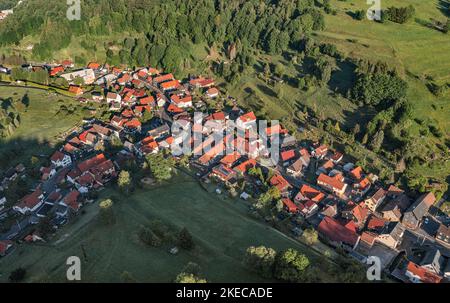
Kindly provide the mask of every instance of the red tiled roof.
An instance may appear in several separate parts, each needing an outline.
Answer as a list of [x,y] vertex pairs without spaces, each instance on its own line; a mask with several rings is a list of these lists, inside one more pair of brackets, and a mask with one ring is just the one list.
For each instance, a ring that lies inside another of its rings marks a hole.
[[27,208],[31,209],[37,205],[40,201],[39,196],[43,194],[42,190],[40,189],[36,189],[34,192],[22,198],[16,206],[20,207],[21,208]]
[[340,180],[341,176],[342,175],[337,175],[333,177],[331,177],[325,174],[320,174],[317,180],[319,181],[317,182],[321,182],[330,186],[334,189],[338,190],[342,190],[344,188],[345,184],[345,183]]
[[217,112],[215,113],[214,113],[207,117],[206,120],[217,120],[221,121],[225,120],[225,116],[224,112]]
[[237,152],[234,152],[234,153],[227,155],[222,158],[220,162],[221,163],[229,167],[230,166],[232,166],[236,161],[240,159],[241,155]]
[[256,121],[256,117],[253,111],[248,113],[247,113],[239,117],[240,120],[245,123],[248,122],[252,121]]
[[13,242],[9,240],[2,240],[4,241],[0,241],[0,255],[2,255],[6,254],[7,251],[9,247],[11,247],[13,244]]
[[320,191],[315,189],[308,185],[304,184],[300,189],[300,193],[304,196],[311,200],[315,202],[320,202],[325,196],[325,194]]
[[248,172],[246,171],[251,168],[256,166],[256,160],[252,159],[250,159],[240,164],[234,168],[236,170],[242,173]]
[[53,68],[50,70],[50,76],[55,76],[59,73],[65,72],[64,71],[64,67],[62,66],[58,66]]
[[360,180],[362,177],[362,175],[361,175],[363,172],[362,168],[359,166],[355,168],[351,171],[350,170],[350,175],[357,180]]
[[107,160],[103,153],[102,153],[84,161],[78,164],[78,168],[81,172],[85,172],[92,168],[93,167]]
[[332,241],[337,242],[342,242],[349,245],[353,246],[357,243],[358,239],[358,235],[354,232],[343,226],[336,220],[332,218],[325,216],[323,220],[320,223],[318,227],[318,231]]
[[298,212],[298,207],[288,198],[283,198],[282,201],[283,203],[286,207],[290,213],[294,213]]
[[56,151],[51,157],[50,160],[54,162],[63,160],[65,155],[61,152],[60,151]]
[[161,83],[167,81],[173,80],[176,78],[174,78],[173,74],[170,73],[165,75],[159,76],[154,78],[153,81],[157,83]]
[[292,149],[292,150],[283,151],[281,154],[281,158],[283,162],[290,160],[296,156],[295,150]]
[[407,266],[407,271],[408,271],[416,276],[418,276],[422,282],[427,283],[440,283],[442,279],[443,278],[439,276],[410,261]]
[[78,210],[80,206],[78,199],[81,193],[76,190],[74,190],[72,191],[64,197],[64,203],[71,208],[75,210]]
[[98,69],[100,68],[100,64],[95,62],[90,62],[87,67],[91,69]]
[[387,221],[383,219],[373,216],[372,215],[368,222],[367,227],[368,229],[373,230],[383,228]]
[[207,94],[210,96],[215,96],[219,94],[219,90],[217,88],[213,87],[214,88],[211,88],[207,90]]
[[276,187],[282,192],[291,187],[291,186],[287,180],[282,176],[278,174],[275,174],[270,180],[271,185]]
[[172,89],[178,87],[180,84],[179,80],[171,80],[173,81],[164,82],[160,84],[161,88],[164,89]]

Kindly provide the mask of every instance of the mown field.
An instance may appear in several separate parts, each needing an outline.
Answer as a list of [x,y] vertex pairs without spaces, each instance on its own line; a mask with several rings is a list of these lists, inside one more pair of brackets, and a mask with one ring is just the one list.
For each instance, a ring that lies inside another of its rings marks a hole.
[[82,114],[78,111],[72,114],[59,113],[61,105],[71,106],[75,107],[80,106],[74,99],[56,94],[55,93],[37,89],[0,86],[0,101],[2,105],[6,102],[12,101],[20,115],[20,124],[11,136],[0,141],[0,151],[4,152],[13,149],[17,150],[14,154],[15,156],[6,163],[0,163],[0,168],[23,161],[28,161],[32,155],[49,154],[52,150],[52,145],[58,141],[58,135],[67,131],[82,121]]
[[[27,281],[41,281],[64,282],[67,268],[65,264],[67,257],[74,255],[82,259],[82,280],[95,282],[120,282],[122,273],[128,271],[138,282],[171,282],[189,261],[199,264],[205,277],[211,282],[261,282],[265,281],[244,267],[242,260],[246,248],[252,245],[265,245],[278,250],[289,248],[294,248],[307,254],[313,263],[320,266],[326,266],[325,262],[308,248],[260,222],[249,217],[243,201],[230,199],[207,192],[188,176],[178,175],[169,183],[153,189],[141,190],[127,197],[110,188],[100,194],[104,197],[113,197],[115,203],[113,207],[116,220],[113,226],[106,226],[97,219],[98,204],[88,205],[85,213],[58,232],[56,238],[50,243],[38,245],[23,244],[12,254],[0,260],[1,281],[7,280],[10,271],[21,266],[27,269]],[[162,247],[154,248],[147,246],[140,241],[137,235],[140,225],[148,225],[155,219],[160,220],[175,232],[186,226],[194,238],[197,247],[191,252],[182,251],[177,255],[171,255],[168,251],[173,245],[164,243]],[[323,271],[320,277],[326,281],[334,280]]]

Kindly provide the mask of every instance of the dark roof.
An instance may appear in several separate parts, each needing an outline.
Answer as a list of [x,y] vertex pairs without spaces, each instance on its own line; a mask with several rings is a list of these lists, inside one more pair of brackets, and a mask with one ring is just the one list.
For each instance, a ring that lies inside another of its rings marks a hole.
[[396,241],[400,240],[403,234],[404,230],[403,226],[400,223],[396,222],[391,222],[384,227],[381,233],[382,234],[390,234]]
[[421,266],[433,264],[435,264],[439,266],[441,269],[445,261],[439,249],[434,248],[427,251],[426,252],[424,257],[420,263]]
[[412,212],[416,218],[417,220],[421,220],[424,215],[426,214],[429,209],[434,203],[436,199],[433,193],[429,192],[431,193],[424,194],[417,199],[408,209],[407,212]]

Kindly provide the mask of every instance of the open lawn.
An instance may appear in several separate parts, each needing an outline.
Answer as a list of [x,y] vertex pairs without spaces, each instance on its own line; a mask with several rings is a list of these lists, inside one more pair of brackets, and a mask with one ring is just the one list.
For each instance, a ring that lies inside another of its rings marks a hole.
[[[115,203],[113,207],[116,219],[115,225],[105,226],[95,218],[99,207],[95,204],[87,206],[85,213],[57,233],[57,237],[51,243],[44,245],[35,245],[23,244],[12,254],[0,260],[1,275],[0,280],[6,280],[10,271],[20,266],[26,267],[28,280],[65,281],[66,261],[67,257],[74,255],[82,259],[82,281],[120,282],[123,271],[129,272],[139,282],[171,282],[188,262],[195,262],[199,264],[205,277],[212,282],[259,282],[263,280],[243,266],[242,259],[246,248],[252,245],[264,245],[278,249],[294,248],[307,254],[313,263],[322,267],[326,267],[326,261],[308,248],[260,222],[249,217],[243,201],[230,199],[207,192],[188,176],[178,175],[170,183],[153,189],[139,190],[127,198],[112,189],[105,190],[101,195],[105,197],[113,196]],[[152,248],[139,241],[137,234],[140,225],[147,225],[156,218],[177,231],[186,226],[194,238],[197,247],[191,252],[182,251],[177,255],[171,255],[168,251],[172,245],[168,243],[158,248]],[[332,277],[321,271],[323,281],[333,281]]]
[[7,163],[0,163],[0,167],[13,164],[17,162],[29,160],[30,156],[36,154],[49,153],[51,150],[51,144],[56,143],[58,135],[69,130],[81,121],[82,118],[81,111],[77,111],[72,114],[58,113],[61,105],[79,107],[80,105],[74,99],[38,89],[0,86],[0,99],[2,103],[11,98],[16,103],[14,103],[20,115],[20,125],[9,138],[7,138],[0,142],[0,151],[8,150],[16,146],[21,145],[13,160]]

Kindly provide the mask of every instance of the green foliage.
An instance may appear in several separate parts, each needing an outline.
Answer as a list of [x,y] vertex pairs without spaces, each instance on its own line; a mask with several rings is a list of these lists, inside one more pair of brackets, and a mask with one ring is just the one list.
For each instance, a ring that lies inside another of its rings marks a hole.
[[377,105],[383,102],[395,101],[405,97],[407,89],[407,83],[394,73],[389,73],[377,72],[372,74],[360,74],[356,83],[352,91],[352,97],[357,100],[366,104]]
[[261,276],[267,278],[271,278],[273,275],[274,266],[275,262],[276,252],[274,249],[268,247],[262,246],[254,247],[256,246],[252,246],[247,248],[245,256],[243,261],[246,266],[257,273]]
[[382,12],[382,19],[402,24],[407,22],[413,17],[415,13],[415,9],[414,6],[410,5],[406,7],[390,7]]
[[190,250],[194,248],[195,244],[191,235],[187,228],[183,228],[180,232],[178,236],[178,243],[182,249]]
[[128,193],[130,189],[132,182],[130,174],[128,171],[122,170],[119,174],[118,181],[118,185],[120,189],[126,193]]
[[159,181],[169,180],[172,176],[172,172],[174,164],[175,164],[173,160],[170,156],[166,158],[162,153],[159,153],[155,154],[150,154],[145,157],[152,173],[155,178]]
[[176,277],[175,282],[176,283],[207,283],[207,280],[188,273],[182,272]]
[[306,242],[307,243],[310,245],[316,244],[318,241],[318,232],[312,228],[308,228],[310,229],[307,229],[303,232],[302,237]]
[[287,282],[300,282],[306,280],[306,270],[310,264],[309,259],[304,255],[293,249],[289,249],[282,252],[277,255],[275,265],[275,277],[280,280]]
[[139,239],[146,244],[153,247],[157,247],[161,246],[162,242],[162,239],[155,234],[152,229],[147,227],[141,226],[141,228],[138,234],[139,235]]

